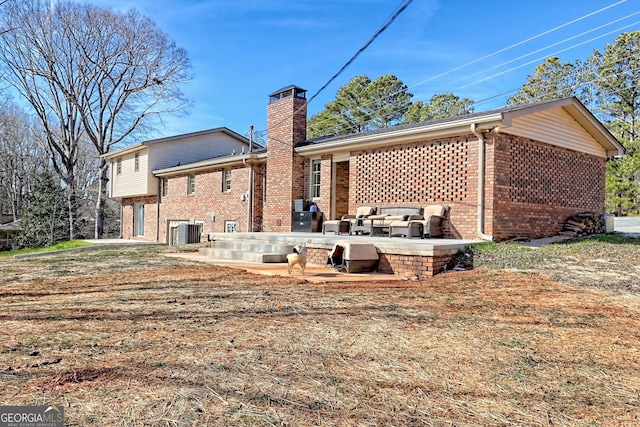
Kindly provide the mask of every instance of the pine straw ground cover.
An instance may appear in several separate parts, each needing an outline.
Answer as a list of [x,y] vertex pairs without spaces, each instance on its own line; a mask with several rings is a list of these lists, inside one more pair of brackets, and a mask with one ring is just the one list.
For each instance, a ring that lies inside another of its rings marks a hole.
[[0,405],[65,405],[65,424],[107,426],[213,426],[222,425],[359,426],[382,425],[528,426],[637,425],[640,421],[640,295],[619,290],[586,288],[549,281],[543,274],[487,270],[443,274],[422,282],[335,283],[315,286],[297,277],[276,278],[162,257],[157,250],[136,248],[131,250],[86,252],[19,261],[1,260],[0,295]]

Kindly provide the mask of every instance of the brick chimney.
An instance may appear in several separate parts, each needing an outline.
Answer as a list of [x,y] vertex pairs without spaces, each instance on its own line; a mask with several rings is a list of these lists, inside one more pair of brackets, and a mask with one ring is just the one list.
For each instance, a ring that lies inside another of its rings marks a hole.
[[304,199],[304,159],[293,152],[296,144],[306,139],[307,107],[306,90],[292,85],[281,89],[269,95],[267,130],[268,134],[267,147],[267,162],[266,195],[264,206],[264,231],[273,232],[291,232],[294,199]]

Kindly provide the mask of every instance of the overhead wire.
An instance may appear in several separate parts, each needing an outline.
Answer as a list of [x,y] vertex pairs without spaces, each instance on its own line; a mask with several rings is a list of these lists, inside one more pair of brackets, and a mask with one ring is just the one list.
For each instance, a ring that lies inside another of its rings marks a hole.
[[[635,25],[640,24],[640,21],[638,21],[621,27],[585,41],[572,45],[564,49],[559,50],[512,68],[476,81],[463,86],[458,87],[458,89],[463,89],[507,73],[542,60],[555,55],[596,40],[618,32]],[[493,70],[531,55],[590,33],[595,30],[590,30],[568,38],[560,42],[557,42],[522,56],[513,60],[506,61],[483,71],[451,83],[458,83],[467,79],[472,76],[480,75],[489,70]],[[636,12],[615,20],[609,22],[594,29],[601,29],[623,20],[639,14],[640,12]],[[405,106],[401,106],[397,109],[391,111],[400,112]],[[403,91],[407,91],[413,87],[419,86],[416,84],[408,87]],[[474,105],[478,105],[478,102],[474,102]],[[512,92],[508,91],[504,94]],[[330,120],[329,117],[326,121]],[[518,89],[513,90],[517,91]],[[389,95],[393,96],[394,94]]]
[[407,7],[411,4],[413,0],[403,0],[392,15],[385,22],[365,43],[323,86],[312,96],[309,98],[308,102],[311,102],[343,72],[356,60],[358,56],[368,48],[378,36],[384,32]]
[[[570,37],[558,42],[546,46],[502,63],[491,67],[457,80],[450,83],[450,85],[464,81],[492,70],[497,69],[509,64],[520,60],[546,50],[552,47],[554,47],[596,31],[604,28],[613,24],[624,20],[636,15],[640,14],[640,11],[639,11],[615,20]],[[550,56],[545,55],[545,58]]]
[[546,35],[573,24],[595,15],[611,8],[620,5],[628,0],[622,0],[583,16],[531,37],[494,52],[469,62],[417,83],[411,87],[420,85],[444,76],[453,72],[458,71],[474,64],[502,53]]
[[[394,11],[355,54],[342,66],[340,70],[336,73],[307,101],[307,106],[318,95],[352,63],[353,63],[358,56],[372,44],[375,39],[387,29],[404,10],[411,4],[413,0],[403,0],[396,8]],[[284,118],[272,126],[276,128],[283,124],[288,119]],[[299,109],[292,113],[293,117],[301,111],[300,107]],[[255,132],[259,135],[267,132],[266,130]]]
[[476,81],[466,85],[460,87],[460,89],[463,89],[507,73],[523,67],[540,61],[550,56],[553,56],[566,51],[574,48],[588,43],[604,37],[618,32],[631,26],[640,24],[640,20],[633,23],[616,29],[604,34],[576,44],[560,50],[551,53],[547,56],[539,57],[535,59],[520,65],[511,68]]
[[[408,90],[467,67],[531,41],[578,22],[626,2],[628,0],[621,0],[558,26],[531,37],[469,62],[407,87],[390,95],[391,96],[408,91]],[[373,41],[378,36],[396,19],[399,14],[407,8],[411,1],[409,0],[400,4],[392,15],[342,68],[336,73],[308,100],[307,105],[350,65]],[[494,66],[490,69],[496,69],[513,62],[560,44],[587,34],[638,14],[640,12],[636,12],[575,36],[570,37],[560,42],[555,43],[515,59],[510,60]],[[550,54],[560,53],[603,37],[630,26],[638,23],[636,22],[605,34]],[[541,59],[537,59],[527,63],[488,77],[461,87],[465,88],[498,76],[530,64]],[[513,91],[508,91],[482,101],[490,99],[497,98]],[[476,73],[453,83],[457,83],[482,73]],[[255,132],[258,134],[264,134],[267,130]],[[275,124],[275,128],[284,122],[283,121]],[[474,102],[475,106],[481,102]]]

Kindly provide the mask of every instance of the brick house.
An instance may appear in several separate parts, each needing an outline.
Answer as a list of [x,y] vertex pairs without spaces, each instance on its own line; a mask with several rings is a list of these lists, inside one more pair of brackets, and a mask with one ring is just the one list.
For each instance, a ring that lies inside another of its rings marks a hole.
[[[249,141],[227,129],[217,129],[224,135],[236,135],[221,150],[217,143],[209,145],[190,161],[177,157],[157,163],[152,162],[154,146],[180,146],[182,152],[193,143],[193,133],[140,144],[104,156],[111,162],[111,196],[122,200],[122,237],[167,242],[170,229],[180,222],[201,224],[203,233],[234,231],[291,232],[294,199],[314,200],[326,219],[334,219],[361,206],[448,204],[451,208],[445,227],[446,235],[453,238],[503,240],[513,236],[536,238],[558,234],[566,217],[585,211],[604,213],[605,165],[607,158],[624,154],[622,146],[576,98],[567,98],[525,106],[504,108],[447,119],[389,128],[354,135],[306,140],[307,102],[304,89],[289,85],[269,95],[268,114],[268,149],[253,147],[249,151]],[[119,160],[124,167],[141,147],[146,147],[149,164],[146,185],[140,186],[135,176],[117,176]],[[134,184],[130,179],[143,191],[131,192]]]

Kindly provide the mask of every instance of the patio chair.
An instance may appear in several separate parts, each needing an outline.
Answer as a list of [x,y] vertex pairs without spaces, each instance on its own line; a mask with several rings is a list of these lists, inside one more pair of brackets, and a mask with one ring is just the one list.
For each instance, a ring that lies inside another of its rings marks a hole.
[[448,205],[432,205],[423,207],[423,219],[415,219],[409,218],[403,221],[395,221],[390,224],[389,229],[390,236],[402,236],[410,238],[412,237],[431,238],[443,236],[442,224],[450,209]]
[[357,207],[355,214],[345,214],[338,220],[328,220],[323,222],[322,233],[331,232],[338,234],[346,233],[351,234],[353,225],[362,225],[362,219],[368,217],[376,212],[376,207],[366,206]]

